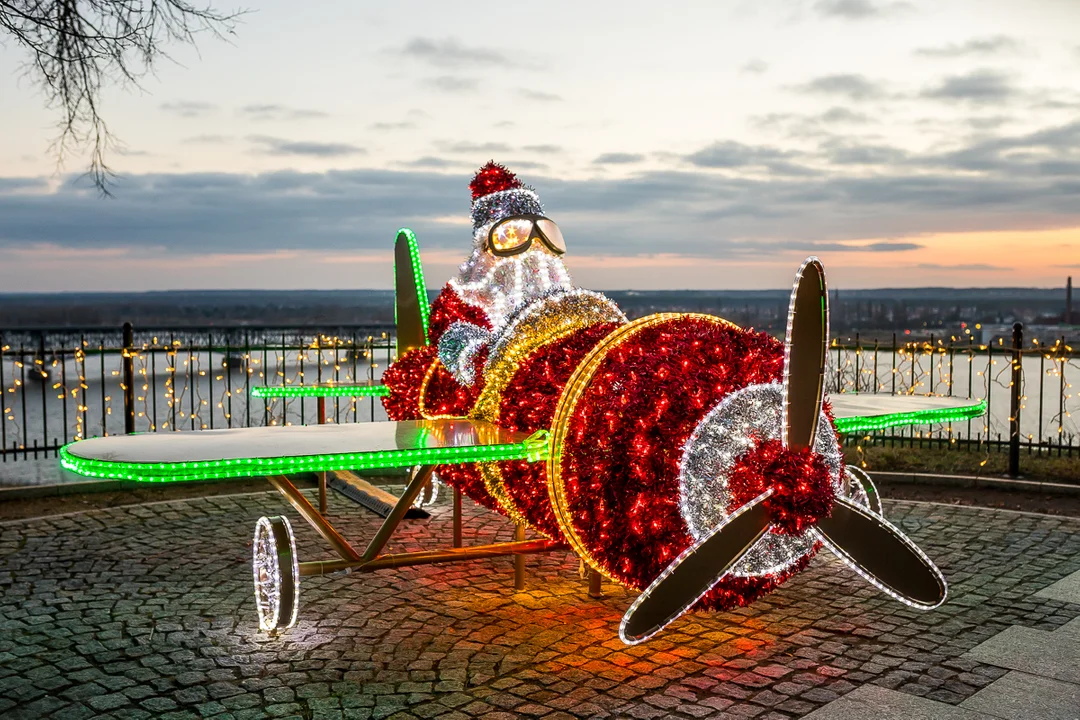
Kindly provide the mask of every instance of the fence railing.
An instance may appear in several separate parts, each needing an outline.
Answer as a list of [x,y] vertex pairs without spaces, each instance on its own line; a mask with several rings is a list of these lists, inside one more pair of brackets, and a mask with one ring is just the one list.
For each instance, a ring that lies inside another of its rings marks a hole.
[[[302,398],[252,398],[252,385],[279,385],[329,381],[377,380],[393,357],[392,326],[366,324],[340,327],[228,327],[135,329],[130,327],[84,331],[61,329],[18,330],[0,333],[0,462],[55,455],[63,444],[85,437],[134,432],[166,432],[316,422],[316,401]],[[337,422],[385,418],[377,398],[333,398],[326,411]]]
[[[252,398],[251,386],[377,379],[394,357],[393,326],[364,324],[332,327],[222,327],[80,330],[49,328],[0,332],[0,461],[54,455],[63,444],[82,437],[129,432],[163,432],[317,422],[316,401],[302,398]],[[953,337],[923,340],[862,343],[858,335],[835,340],[828,354],[827,391],[955,396],[987,399],[988,413],[984,418],[943,425],[898,428],[847,439],[851,442],[1037,453],[1080,454],[1080,428],[1074,417],[1080,406],[1070,380],[1080,376],[1080,354],[1060,340],[1050,346],[1023,343],[1022,336],[995,339],[987,345]],[[375,398],[334,398],[327,402],[327,416],[337,422],[384,419],[381,403]]]
[[976,343],[973,339],[951,337],[905,342],[894,335],[891,343],[861,343],[858,335],[835,340],[830,348],[826,387],[829,393],[847,392],[955,396],[986,399],[989,408],[985,417],[958,423],[898,428],[847,438],[847,442],[1005,451],[1014,456],[1020,452],[1065,455],[1080,454],[1080,426],[1074,417],[1080,410],[1080,399],[1073,390],[1071,380],[1080,376],[1080,355],[1061,338],[1050,345],[1024,342],[1022,328],[1017,324],[1011,337],[997,337],[987,344]]

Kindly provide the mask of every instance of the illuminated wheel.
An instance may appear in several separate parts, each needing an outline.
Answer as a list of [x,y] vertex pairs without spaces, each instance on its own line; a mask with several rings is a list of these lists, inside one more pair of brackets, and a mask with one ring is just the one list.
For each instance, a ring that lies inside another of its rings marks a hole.
[[275,634],[294,625],[296,620],[299,596],[299,572],[292,529],[286,517],[277,516],[272,518],[262,517],[257,521],[253,543],[253,575],[256,605],[259,618],[260,629]]

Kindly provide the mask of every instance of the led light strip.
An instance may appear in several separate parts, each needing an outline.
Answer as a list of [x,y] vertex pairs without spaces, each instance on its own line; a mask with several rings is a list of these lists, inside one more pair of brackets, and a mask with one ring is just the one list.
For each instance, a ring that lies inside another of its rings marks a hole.
[[74,442],[60,449],[61,466],[73,472],[89,477],[148,482],[163,482],[245,477],[354,469],[366,469],[509,460],[527,460],[534,463],[548,457],[547,431],[539,431],[521,443],[462,447],[450,447],[301,456],[281,458],[252,458],[170,463],[137,463],[81,458],[69,452]]
[[287,398],[310,397],[380,397],[390,395],[390,390],[386,385],[372,384],[345,384],[339,385],[257,386],[251,388],[251,397],[256,398]]
[[429,329],[430,307],[418,244],[415,234],[411,229],[403,227],[398,230],[398,236],[405,235],[411,261],[423,332],[425,343],[429,343]]
[[422,379],[418,392],[418,398],[417,402],[418,410],[423,418],[427,420],[450,419],[458,419],[457,416],[434,413],[429,412],[426,408],[426,394],[429,383],[442,365],[441,361],[437,356],[428,366]]
[[981,400],[974,405],[957,408],[931,409],[869,416],[858,416],[835,419],[837,431],[841,433],[856,433],[881,430],[904,425],[924,425],[957,422],[982,416],[987,412],[987,401]]
[[580,400],[598,369],[611,351],[640,331],[653,326],[677,319],[698,319],[733,328],[739,327],[728,321],[710,315],[695,313],[662,313],[640,318],[615,330],[607,336],[578,364],[559,399],[553,422],[554,433],[550,445],[550,457],[547,464],[548,476],[548,492],[555,515],[564,536],[576,553],[592,568],[614,582],[622,584],[607,567],[591,555],[588,548],[577,534],[571,518],[562,475],[562,466],[565,443],[570,421]]

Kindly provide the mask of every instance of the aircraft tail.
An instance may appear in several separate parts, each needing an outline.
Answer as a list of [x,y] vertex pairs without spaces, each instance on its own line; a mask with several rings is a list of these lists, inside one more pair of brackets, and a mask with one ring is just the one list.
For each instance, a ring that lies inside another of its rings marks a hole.
[[411,348],[428,346],[428,323],[430,310],[419,250],[415,234],[409,228],[401,228],[398,232],[395,243],[395,313],[397,348],[397,356],[400,357]]

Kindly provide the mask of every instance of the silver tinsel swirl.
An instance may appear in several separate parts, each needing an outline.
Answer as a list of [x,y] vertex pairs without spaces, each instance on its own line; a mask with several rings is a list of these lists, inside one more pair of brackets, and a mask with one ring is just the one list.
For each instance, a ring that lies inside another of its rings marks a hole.
[[595,323],[608,322],[623,323],[627,322],[627,318],[615,303],[602,294],[578,288],[569,290],[556,287],[516,308],[507,316],[505,323],[494,331],[490,350],[485,368],[485,373],[502,354],[523,328],[530,328],[530,324],[555,311],[560,315],[582,318],[592,318]]
[[[732,494],[728,486],[729,476],[739,458],[755,446],[755,439],[781,439],[783,390],[780,383],[751,385],[730,394],[700,422],[686,443],[680,467],[680,510],[694,538],[699,540],[737,508],[732,507]],[[814,534],[805,532],[796,536],[767,533],[732,570],[732,574],[744,577],[778,573],[788,568],[813,548]],[[843,485],[841,475],[843,463],[835,432],[823,411],[819,420],[814,449],[826,462],[835,491],[841,493]]]
[[438,355],[443,366],[463,385],[470,386],[475,382],[475,369],[473,361],[477,353],[491,341],[491,333],[485,329],[470,323],[458,321],[451,324],[438,341]]

